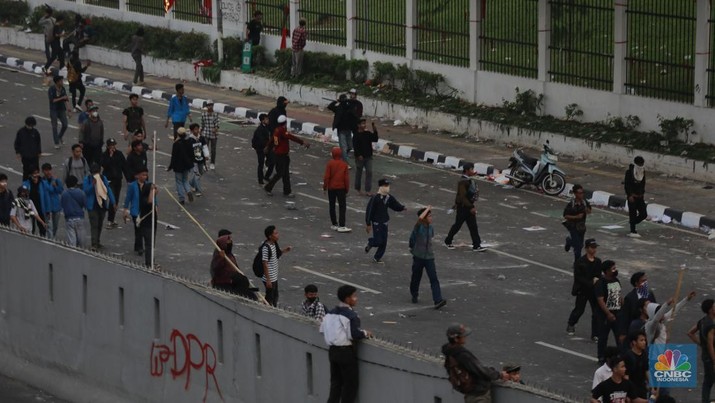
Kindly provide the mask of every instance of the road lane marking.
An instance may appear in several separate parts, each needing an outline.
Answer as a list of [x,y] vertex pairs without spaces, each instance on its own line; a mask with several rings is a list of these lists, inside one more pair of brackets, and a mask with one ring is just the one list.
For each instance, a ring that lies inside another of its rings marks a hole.
[[457,192],[451,189],[447,189],[442,187],[438,189],[444,192],[455,194],[457,193]]
[[317,159],[321,158],[321,157],[310,154],[306,154],[304,155],[310,158]]
[[[156,150],[156,153],[162,155],[169,157],[171,157],[171,155],[172,154],[168,153],[162,151]],[[152,153],[155,151],[149,151],[147,152],[152,152]]]
[[343,284],[351,285],[357,288],[370,293],[377,294],[382,294],[381,292],[373,289],[369,288],[334,277],[321,273],[299,266],[292,266],[296,269],[308,273],[321,277],[331,280],[338,283]]
[[517,207],[515,206],[504,203],[499,203],[500,206],[512,209],[517,209]]
[[0,165],[0,169],[2,169],[14,174],[22,176],[22,172],[20,172],[10,167]]
[[147,116],[154,119],[163,119],[160,117],[155,115],[149,114]]
[[46,90],[46,89],[38,87],[33,87],[35,86],[31,87],[32,89],[37,90],[43,92],[47,91]]
[[116,105],[107,105],[107,107],[117,110],[123,110],[123,108],[115,106]]
[[[299,192],[297,194],[311,199],[326,203],[328,203],[327,199],[314,196],[305,193]],[[363,209],[358,209],[350,206],[346,206],[347,209],[360,213],[364,213],[366,211]]]
[[546,218],[551,218],[551,217],[545,214],[537,212],[532,211],[531,213],[530,211],[531,214]]
[[539,345],[572,355],[589,360],[589,361],[598,362],[597,358],[570,350],[562,347],[557,346],[547,343],[540,341],[538,341],[534,343],[538,345]]
[[601,229],[598,229],[597,232],[605,234],[613,237],[618,236],[618,234],[613,232]]
[[10,82],[6,79],[4,79],[0,78],[0,81],[3,82],[7,83]]
[[564,274],[570,276],[574,274],[570,271],[560,269],[538,262],[525,258],[505,252],[496,249],[488,248],[486,252],[492,252],[506,256],[518,260],[531,264],[544,268]]
[[421,188],[425,188],[423,187],[429,186],[427,184],[415,181],[408,181],[408,183],[411,183],[416,185],[420,187]]
[[[51,122],[51,119],[46,117],[41,116],[34,114],[33,116],[42,120],[44,120],[50,122]],[[68,127],[74,129],[79,129],[79,127],[71,124],[68,124]],[[58,120],[58,126],[59,124],[59,118]],[[68,115],[68,119],[69,121],[69,117]]]
[[14,85],[17,86],[21,87],[25,87],[26,85],[21,83],[15,82]]

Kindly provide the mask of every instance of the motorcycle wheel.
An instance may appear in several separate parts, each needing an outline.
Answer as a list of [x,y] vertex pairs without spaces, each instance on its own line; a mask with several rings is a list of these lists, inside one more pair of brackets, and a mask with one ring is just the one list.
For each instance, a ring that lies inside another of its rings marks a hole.
[[566,185],[565,179],[563,175],[557,172],[545,176],[541,182],[541,186],[543,190],[546,194],[554,196],[560,194],[564,189]]
[[[515,188],[519,188],[523,186],[525,182],[521,181],[518,181],[510,178],[509,180],[509,184]],[[510,172],[510,176],[515,177],[519,177],[520,171],[518,167],[519,166],[516,166],[512,168]],[[523,173],[520,174],[523,175]]]

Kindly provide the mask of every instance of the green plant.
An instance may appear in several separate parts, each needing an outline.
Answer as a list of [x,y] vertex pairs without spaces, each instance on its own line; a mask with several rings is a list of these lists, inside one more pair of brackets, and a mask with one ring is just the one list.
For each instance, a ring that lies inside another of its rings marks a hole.
[[576,120],[583,116],[583,112],[576,102],[568,105],[565,108],[566,120],[569,121]]
[[429,94],[440,95],[439,87],[445,83],[445,78],[443,75],[420,70],[415,70],[414,73],[415,81],[415,85],[422,94]]
[[622,131],[629,131],[637,129],[640,125],[641,121],[639,117],[634,115],[628,115],[624,118],[619,116],[610,116],[610,113],[609,116],[605,121],[605,125],[615,130]]
[[221,79],[221,74],[222,68],[218,65],[212,65],[214,66],[201,67],[200,69],[203,79],[209,82],[216,84],[220,83]]
[[378,62],[373,63],[373,80],[375,84],[389,84],[394,87],[395,85],[395,81],[396,69],[394,64],[387,62]]
[[695,122],[691,119],[687,119],[678,116],[672,119],[666,119],[662,116],[658,115],[659,126],[661,130],[661,134],[667,142],[675,141],[679,139],[680,135],[683,135],[685,139],[684,142],[688,143],[689,135],[697,133],[691,129]]
[[503,103],[503,107],[515,114],[535,116],[537,111],[541,111],[544,96],[541,94],[537,95],[533,90],[528,90],[520,92],[518,87],[515,89],[516,93],[515,100],[512,102],[504,100]]
[[0,10],[3,10],[0,14],[0,24],[25,25],[27,22],[28,17],[30,13],[30,8],[27,2],[14,0],[0,0]]

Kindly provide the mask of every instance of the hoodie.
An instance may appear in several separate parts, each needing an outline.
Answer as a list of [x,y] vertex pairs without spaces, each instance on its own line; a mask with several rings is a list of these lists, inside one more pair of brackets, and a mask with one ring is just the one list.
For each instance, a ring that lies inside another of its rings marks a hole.
[[[469,395],[481,396],[491,389],[491,382],[500,379],[500,372],[491,367],[484,367],[474,354],[461,345],[447,343],[442,346],[442,352],[446,358],[449,354],[454,357],[461,367],[472,375],[475,383],[475,390]],[[445,358],[445,367],[448,372],[448,360]]]
[[39,132],[34,128],[29,128],[24,126],[17,132],[14,144],[15,153],[20,154],[22,158],[37,158],[41,153],[41,137]]
[[[218,250],[214,250],[210,268],[211,278],[211,283],[213,286],[220,285],[231,285],[233,276],[236,271],[220,254]],[[216,244],[222,251],[226,251],[226,255],[230,261],[237,265],[236,259],[232,252],[226,250],[229,243],[230,235],[225,235],[216,239]]]
[[625,174],[624,183],[624,188],[627,196],[635,195],[636,196],[641,196],[644,194],[646,182],[646,176],[644,172],[643,177],[640,181],[636,180],[634,173],[635,164],[630,164],[628,169]]
[[348,164],[342,160],[342,150],[338,147],[333,147],[331,153],[333,158],[327,163],[323,180],[323,190],[344,190],[347,192],[349,188],[349,171]]
[[269,133],[273,134],[275,130],[278,126],[277,118],[282,115],[288,116],[286,109],[285,101],[288,99],[280,95],[277,99],[276,103],[276,107],[269,111],[268,115],[269,121],[268,125]]

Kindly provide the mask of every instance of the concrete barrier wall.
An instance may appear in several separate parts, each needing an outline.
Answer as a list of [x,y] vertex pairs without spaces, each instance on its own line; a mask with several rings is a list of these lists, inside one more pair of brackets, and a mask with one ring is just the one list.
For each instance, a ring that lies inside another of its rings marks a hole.
[[[329,366],[326,348],[315,322],[291,312],[270,308],[213,291],[201,284],[146,270],[135,265],[0,228],[0,372],[46,390],[63,398],[78,402],[126,401],[131,402],[217,402],[324,402],[329,388]],[[371,340],[362,344],[359,351],[361,377],[360,402],[403,402],[408,403],[461,402],[462,396],[451,390],[440,359],[377,340]],[[569,401],[564,398],[517,385],[495,389],[496,402],[528,402]]]

